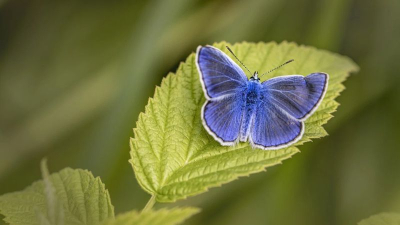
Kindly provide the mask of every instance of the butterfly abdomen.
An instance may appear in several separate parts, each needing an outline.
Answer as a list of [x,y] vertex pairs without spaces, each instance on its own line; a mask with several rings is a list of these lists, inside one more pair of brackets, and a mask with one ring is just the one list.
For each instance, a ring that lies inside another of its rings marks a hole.
[[250,132],[252,121],[253,121],[256,108],[259,101],[260,95],[261,86],[259,82],[255,81],[249,81],[247,87],[245,97],[245,106],[243,110],[243,115],[241,123],[240,134],[240,141],[247,141]]

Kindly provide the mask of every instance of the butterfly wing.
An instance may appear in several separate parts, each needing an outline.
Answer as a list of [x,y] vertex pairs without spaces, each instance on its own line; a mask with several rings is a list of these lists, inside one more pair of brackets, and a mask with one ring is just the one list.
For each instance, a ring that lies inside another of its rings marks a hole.
[[250,137],[250,143],[255,147],[260,148],[266,150],[272,150],[281,148],[286,147],[300,140],[304,132],[304,123],[295,119],[290,116],[285,112],[269,101],[267,100],[257,106],[256,112],[252,126]]
[[196,63],[203,89],[207,99],[220,98],[230,95],[239,93],[243,91],[243,88],[245,88],[248,80],[242,69],[230,58],[226,54],[220,50],[214,47],[210,46],[206,46],[204,47],[200,46],[197,48],[196,59]]
[[232,145],[237,141],[239,134],[241,120],[243,112],[243,104],[245,104],[243,97],[248,81],[246,76],[241,68],[221,50],[211,46],[199,46],[196,55],[196,63],[205,95],[207,100],[202,109],[202,118],[204,126],[209,133],[220,143],[225,146]]
[[306,119],[315,111],[321,102],[327,90],[329,76],[325,73],[313,73],[305,77],[300,75],[284,76],[273,78],[262,83],[264,94],[264,96],[268,96],[271,103],[276,105],[298,120],[304,121]]
[[233,145],[238,139],[242,116],[243,112],[243,106],[244,102],[241,95],[237,94],[234,94],[221,99],[215,100],[210,100],[205,103],[202,109],[202,116],[203,124],[207,131],[222,145],[228,146]]
[[262,98],[257,107],[250,138],[250,142],[255,146],[266,150],[284,148],[300,140],[304,132],[304,120],[310,116],[317,108],[326,93],[328,81],[328,75],[324,73],[314,73],[305,77],[300,75],[283,76],[268,80],[262,83],[262,89],[261,94]]

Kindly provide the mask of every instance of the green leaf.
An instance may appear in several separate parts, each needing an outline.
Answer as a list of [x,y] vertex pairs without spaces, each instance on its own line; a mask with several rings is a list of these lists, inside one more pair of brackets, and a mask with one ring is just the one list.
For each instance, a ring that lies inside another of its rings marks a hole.
[[400,214],[394,213],[379,213],[381,214],[374,215],[370,217],[359,222],[358,225],[400,225]]
[[44,159],[41,162],[41,170],[43,178],[44,186],[44,190],[46,201],[47,214],[45,214],[39,211],[35,211],[36,215],[39,220],[39,224],[54,225],[63,225],[64,223],[65,213],[62,205],[59,201],[59,200],[56,194],[56,190],[50,179],[49,171],[48,170],[47,165],[47,161],[48,160]]
[[63,224],[67,225],[74,224],[78,225],[89,224],[97,224],[110,218],[114,218],[114,210],[107,190],[99,178],[94,178],[92,174],[86,170],[66,168],[57,173],[49,175],[44,161],[42,164],[42,171],[44,179],[34,183],[22,191],[10,193],[0,196],[0,213],[5,216],[4,221],[13,224],[23,225],[24,224],[30,225],[35,224]]
[[152,211],[152,210],[144,212],[131,211],[123,214],[118,215],[115,219],[111,219],[104,223],[104,225],[170,225],[179,224],[188,218],[195,214],[199,212],[199,209],[195,208],[176,208],[172,209],[163,209],[156,211]]
[[176,74],[169,74],[162,82],[161,87],[156,88],[154,97],[150,99],[145,109],[145,113],[141,113],[130,142],[131,148],[131,163],[138,181],[144,190],[156,197],[157,201],[164,202],[171,202],[204,192],[209,188],[218,186],[243,176],[262,171],[267,167],[275,165],[290,157],[299,151],[297,146],[314,138],[318,138],[328,135],[322,126],[332,117],[331,113],[335,111],[339,104],[334,100],[344,88],[342,83],[350,73],[358,70],[357,65],[348,58],[326,51],[285,42],[280,44],[272,43],[243,43],[232,45],[222,42],[213,45],[229,54],[224,46],[228,44],[248,68],[262,72],[266,71],[290,59],[295,59],[295,62],[263,77],[267,79],[285,74],[300,74],[305,75],[315,72],[325,72],[330,75],[329,86],[325,97],[318,109],[306,122],[305,133],[301,141],[287,148],[273,151],[265,151],[251,148],[248,143],[241,143],[233,147],[223,147],[208,134],[203,127],[200,116],[200,110],[205,100],[195,63],[195,54],[191,54],[184,63],[180,65]]

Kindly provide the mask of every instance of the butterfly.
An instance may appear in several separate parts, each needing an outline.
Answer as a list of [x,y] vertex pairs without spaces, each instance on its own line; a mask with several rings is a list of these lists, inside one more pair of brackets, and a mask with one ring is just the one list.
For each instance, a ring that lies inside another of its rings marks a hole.
[[[239,142],[249,142],[253,148],[259,148],[265,150],[274,150],[290,146],[300,140],[304,134],[305,126],[304,121],[314,113],[320,104],[327,90],[329,74],[320,72],[312,73],[307,76],[293,75],[280,76],[261,82],[257,71],[248,79],[243,70],[228,56],[222,51],[212,46],[198,46],[196,54],[196,65],[206,100],[201,111],[201,116],[204,127],[211,136],[223,146],[232,146]],[[227,47],[240,63],[250,72],[231,50]]]

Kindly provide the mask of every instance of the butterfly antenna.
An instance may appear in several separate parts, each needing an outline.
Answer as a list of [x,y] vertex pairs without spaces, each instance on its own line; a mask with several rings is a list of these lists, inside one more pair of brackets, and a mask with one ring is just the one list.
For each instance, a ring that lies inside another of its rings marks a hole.
[[251,76],[252,74],[248,68],[241,62],[233,52],[227,45],[226,47],[230,52],[236,59],[239,63],[240,62],[241,65],[245,67],[245,68],[250,74]]
[[261,75],[260,78],[265,75],[271,72],[280,68],[285,65],[294,61],[294,59],[292,59],[275,68]]

